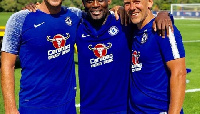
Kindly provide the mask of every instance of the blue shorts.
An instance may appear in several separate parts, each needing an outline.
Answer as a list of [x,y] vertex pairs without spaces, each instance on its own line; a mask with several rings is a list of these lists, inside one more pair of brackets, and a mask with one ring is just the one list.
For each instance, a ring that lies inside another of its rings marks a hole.
[[70,101],[65,104],[54,107],[41,108],[33,107],[26,107],[20,106],[19,110],[20,114],[76,114],[75,100],[74,99]]
[[127,111],[118,111],[116,112],[84,112],[86,113],[81,112],[81,114],[127,114]]

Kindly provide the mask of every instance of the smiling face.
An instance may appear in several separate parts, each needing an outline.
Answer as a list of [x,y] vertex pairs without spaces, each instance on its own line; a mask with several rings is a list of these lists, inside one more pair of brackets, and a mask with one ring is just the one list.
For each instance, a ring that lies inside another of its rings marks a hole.
[[44,0],[44,1],[48,6],[55,7],[61,6],[63,0]]
[[147,24],[152,18],[150,9],[152,6],[153,5],[153,1],[151,0],[124,0],[124,6],[126,11],[130,18],[132,22],[132,23],[137,24],[139,28],[140,28]]
[[109,9],[108,11],[108,6],[110,2],[110,0],[83,0],[83,5],[84,3],[85,10],[88,14],[91,19],[96,20],[100,20],[104,18],[106,18],[107,14],[108,16]]
[[63,0],[43,0],[39,6],[38,4],[38,9],[39,9],[43,12],[47,13],[48,14],[55,14],[59,13],[61,9],[61,5]]

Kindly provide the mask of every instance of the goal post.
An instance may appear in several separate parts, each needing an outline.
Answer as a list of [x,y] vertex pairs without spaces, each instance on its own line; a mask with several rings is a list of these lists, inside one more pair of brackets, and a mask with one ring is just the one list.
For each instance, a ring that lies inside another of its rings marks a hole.
[[171,14],[173,14],[174,18],[189,19],[191,18],[200,19],[200,4],[171,4]]

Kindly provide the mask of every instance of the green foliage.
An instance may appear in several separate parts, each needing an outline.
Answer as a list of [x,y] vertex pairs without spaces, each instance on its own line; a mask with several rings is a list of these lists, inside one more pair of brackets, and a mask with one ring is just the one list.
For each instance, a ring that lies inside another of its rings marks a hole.
[[[0,0],[0,11],[3,12],[15,12],[21,10],[26,4],[31,3],[41,2],[43,0]],[[200,0],[154,0],[154,3],[153,10],[169,10],[170,8],[170,4],[175,3],[200,3]],[[77,7],[81,9],[84,9],[82,4],[82,0],[63,0],[63,4],[64,6]],[[123,0],[112,0],[112,5],[111,3],[109,7],[111,8],[116,5],[121,5],[122,7],[123,3]]]
[[72,7],[76,7],[82,9],[83,9],[82,1],[80,0],[64,0],[62,4],[63,6]]
[[173,4],[179,4],[194,3],[200,3],[200,0],[154,0],[153,10],[157,11],[160,10],[170,10],[170,5]]
[[26,4],[31,3],[36,3],[38,1],[38,2],[42,0],[2,0],[0,2],[0,11],[3,12],[3,11],[10,12],[15,12],[21,10],[23,6],[24,7]]
[[194,1],[189,1],[189,3],[200,3],[200,0],[192,0]]
[[108,6],[111,8],[117,5],[123,6],[123,0],[112,0],[112,3]]
[[170,9],[170,5],[172,2],[168,0],[154,0],[153,10],[157,11],[160,10],[169,10]]
[[16,11],[16,7],[17,9],[16,4],[18,3],[14,0],[2,0],[0,4],[1,6],[4,10],[5,11],[12,12]]

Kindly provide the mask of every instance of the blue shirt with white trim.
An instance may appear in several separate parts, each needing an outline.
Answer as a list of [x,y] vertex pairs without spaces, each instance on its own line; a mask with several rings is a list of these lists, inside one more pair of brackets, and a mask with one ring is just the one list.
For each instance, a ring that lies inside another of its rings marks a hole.
[[132,112],[137,113],[158,113],[168,111],[169,106],[170,94],[170,87],[169,89],[170,81],[170,72],[166,66],[166,62],[180,58],[185,57],[185,53],[181,35],[177,28],[174,25],[174,35],[171,31],[169,38],[161,38],[157,33],[153,31],[152,27],[153,19],[146,25],[140,30],[134,31],[134,34],[132,48],[132,62],[131,66],[132,74],[130,81],[130,96],[129,107]]
[[85,19],[83,19],[83,23],[79,26],[77,33],[78,60],[80,89],[80,109],[81,113],[90,114],[101,114],[114,113],[123,111],[126,112],[127,110],[127,102],[128,88],[130,72],[130,48],[128,44],[128,36],[130,36],[125,33],[128,32],[126,28],[120,24],[120,20],[116,21],[115,17],[113,15],[109,15],[105,24],[98,30],[92,27],[92,25]]
[[74,101],[76,90],[75,70],[74,57],[74,45],[76,36],[76,32],[77,26],[80,22],[80,18],[76,14],[65,8],[62,8],[58,14],[54,14],[50,15],[38,10],[34,13],[27,10],[24,10],[16,13],[11,16],[8,21],[6,27],[5,35],[3,39],[2,51],[13,54],[19,55],[21,65],[22,69],[21,74],[19,100],[19,105],[25,107],[53,107],[64,104],[73,99]]

